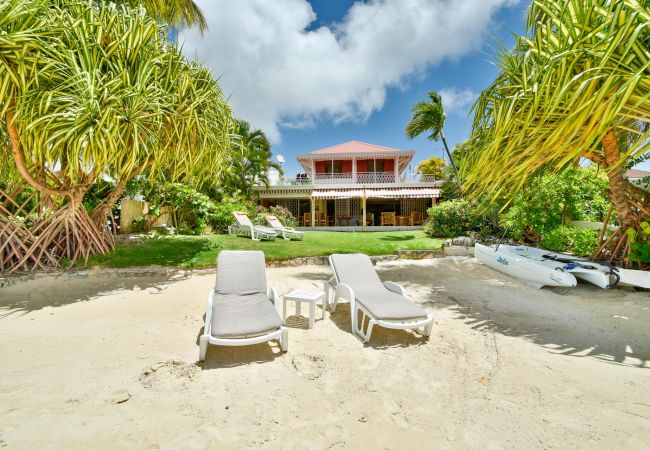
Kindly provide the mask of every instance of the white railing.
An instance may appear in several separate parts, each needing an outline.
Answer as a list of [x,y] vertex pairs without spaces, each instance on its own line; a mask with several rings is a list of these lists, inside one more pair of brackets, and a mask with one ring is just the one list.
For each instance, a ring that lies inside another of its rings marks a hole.
[[431,183],[437,181],[436,177],[435,175],[425,174],[419,174],[417,178],[418,181],[424,183]]
[[395,183],[395,176],[394,172],[357,172],[357,182],[361,184],[386,183]]
[[355,183],[352,173],[316,173],[314,179],[314,184],[320,184],[318,185],[329,184],[346,184]]
[[[273,186],[300,186],[323,185],[350,184],[376,184],[383,183],[390,184],[395,183],[395,177],[393,172],[380,172],[376,173],[370,172],[357,172],[354,177],[352,173],[326,173],[316,174],[314,180],[310,177],[298,177],[290,178],[285,176],[272,183]],[[423,174],[415,174],[407,175],[405,172],[397,181],[397,183],[431,183],[438,181],[435,175]]]

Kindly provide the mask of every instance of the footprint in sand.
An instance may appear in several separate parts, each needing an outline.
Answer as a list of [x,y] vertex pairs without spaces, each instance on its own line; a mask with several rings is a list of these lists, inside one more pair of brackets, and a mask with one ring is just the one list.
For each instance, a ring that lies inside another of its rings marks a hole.
[[409,423],[404,412],[400,403],[391,398],[386,398],[388,399],[384,399],[384,409],[390,413],[392,419],[398,427],[404,430],[409,428]]
[[291,355],[291,365],[297,373],[311,381],[318,379],[322,376],[326,367],[326,364],[322,356],[302,354]]
[[194,364],[187,364],[181,361],[170,360],[157,363],[143,370],[139,380],[144,387],[148,389],[159,389],[169,384],[180,381],[182,382],[193,379],[200,372],[200,368]]

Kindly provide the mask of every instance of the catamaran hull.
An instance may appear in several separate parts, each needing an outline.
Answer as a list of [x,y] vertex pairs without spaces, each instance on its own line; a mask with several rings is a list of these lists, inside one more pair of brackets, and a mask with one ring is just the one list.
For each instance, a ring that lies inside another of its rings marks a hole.
[[577,285],[577,281],[574,275],[542,264],[525,256],[510,251],[510,246],[501,246],[496,249],[477,243],[475,246],[475,256],[479,261],[492,268],[507,275],[517,278],[538,289],[544,286],[565,287],[573,287]]

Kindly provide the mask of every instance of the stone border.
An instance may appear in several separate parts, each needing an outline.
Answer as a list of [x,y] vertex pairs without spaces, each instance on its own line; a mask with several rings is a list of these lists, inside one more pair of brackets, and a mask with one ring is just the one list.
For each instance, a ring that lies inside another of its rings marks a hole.
[[[200,269],[189,269],[169,268],[161,266],[147,266],[147,267],[100,269],[84,269],[80,270],[41,272],[0,277],[0,288],[13,284],[18,281],[25,281],[44,278],[84,278],[90,275],[104,277],[160,277],[160,276],[181,278],[190,276],[194,274],[210,274],[216,272],[216,267]],[[457,247],[447,247],[439,250],[398,250],[396,254],[374,256],[370,257],[373,263],[391,261],[402,259],[416,260],[438,258],[449,256],[473,256],[473,248]],[[273,268],[290,267],[297,267],[305,265],[328,265],[328,256],[310,256],[296,258],[288,260],[275,260],[267,261],[267,267]],[[462,255],[449,249],[464,248]]]

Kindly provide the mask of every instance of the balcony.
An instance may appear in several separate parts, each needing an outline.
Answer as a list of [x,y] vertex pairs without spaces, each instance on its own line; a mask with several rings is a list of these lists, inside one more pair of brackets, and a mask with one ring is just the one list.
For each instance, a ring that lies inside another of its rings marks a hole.
[[[362,184],[395,183],[395,176],[394,172],[357,172],[356,174],[348,173],[317,173],[314,180],[314,185],[348,184]],[[397,182],[405,182],[406,177],[404,176]]]
[[352,173],[317,173],[314,179],[306,176],[299,176],[293,179],[285,176],[279,179],[276,183],[272,183],[273,186],[279,186],[290,187],[288,186],[304,187],[334,185],[375,184],[423,184],[441,183],[434,175],[416,174],[409,176],[403,174],[395,183],[395,176],[393,172],[358,172],[355,177]]

